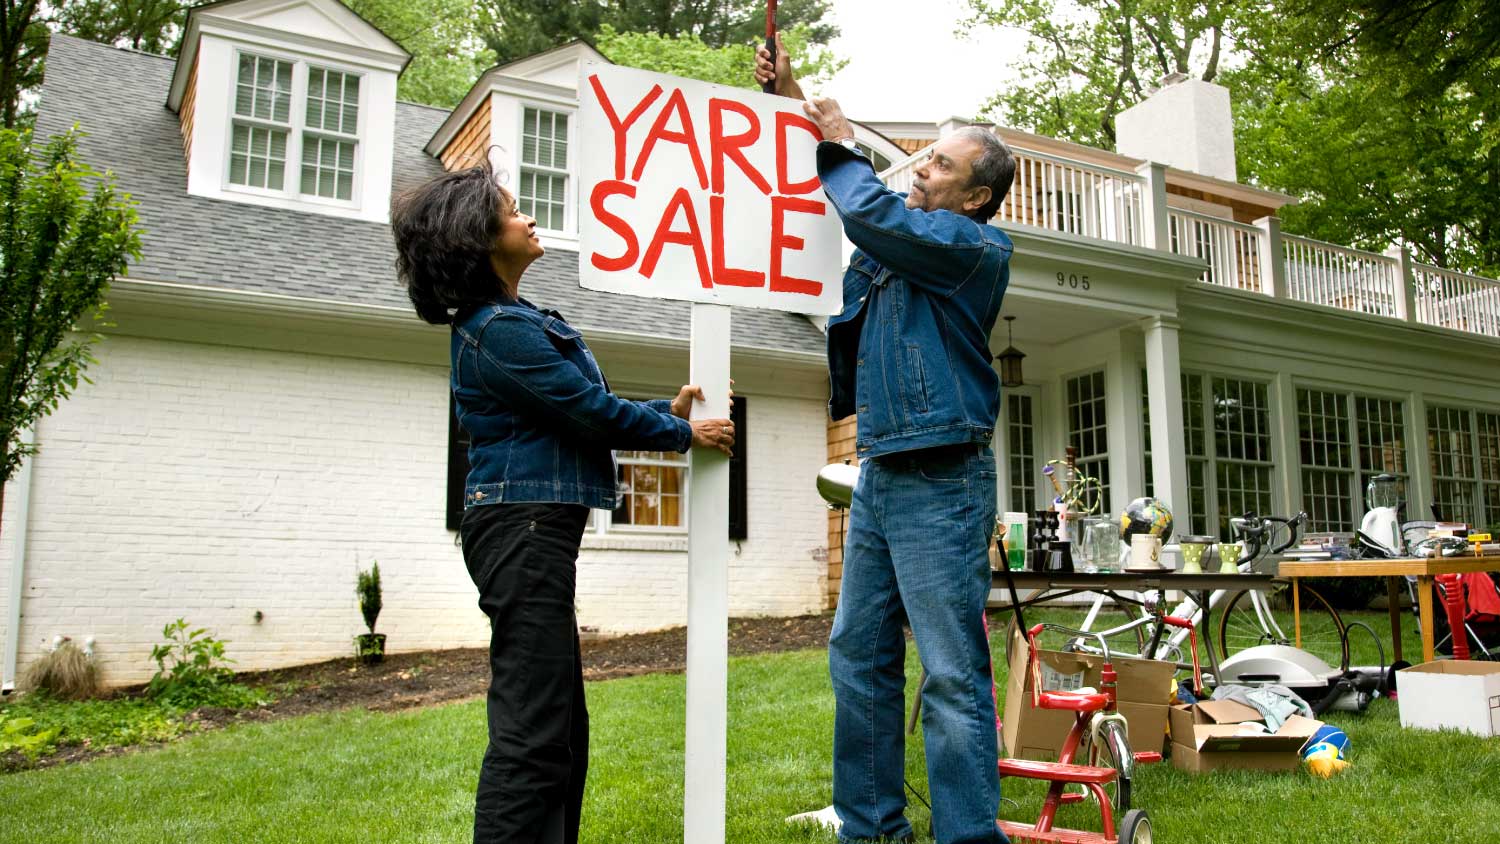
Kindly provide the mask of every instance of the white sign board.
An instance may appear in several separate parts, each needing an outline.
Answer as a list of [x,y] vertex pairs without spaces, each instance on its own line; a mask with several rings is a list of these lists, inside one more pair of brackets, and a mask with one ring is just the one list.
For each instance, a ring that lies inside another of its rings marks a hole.
[[841,226],[816,176],[815,147],[822,136],[795,100],[622,67],[584,63],[580,80],[580,283],[583,288],[633,295],[826,315],[838,313],[841,305]]

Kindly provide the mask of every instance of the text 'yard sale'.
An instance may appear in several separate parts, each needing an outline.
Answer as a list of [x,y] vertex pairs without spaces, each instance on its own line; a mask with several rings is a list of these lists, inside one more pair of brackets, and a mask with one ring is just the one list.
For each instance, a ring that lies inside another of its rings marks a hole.
[[838,219],[816,176],[815,149],[821,135],[793,100],[614,66],[585,65],[580,81],[581,213],[580,284],[587,288],[637,295],[822,314],[838,312],[841,239]]

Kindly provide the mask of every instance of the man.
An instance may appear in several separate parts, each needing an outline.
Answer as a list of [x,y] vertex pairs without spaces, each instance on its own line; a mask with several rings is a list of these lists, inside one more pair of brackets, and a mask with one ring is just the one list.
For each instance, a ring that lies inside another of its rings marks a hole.
[[[1007,841],[996,825],[1000,791],[990,653],[982,615],[991,580],[986,546],[996,517],[996,467],[990,443],[999,409],[999,383],[988,344],[1008,281],[1009,237],[987,224],[1010,188],[1016,166],[1010,152],[991,131],[967,128],[940,140],[916,171],[911,193],[904,197],[886,189],[854,142],[852,128],[833,99],[814,98],[803,106],[824,137],[817,150],[818,175],[856,250],[844,278],[844,307],[827,328],[833,419],[857,415],[856,450],[863,462],[850,513],[839,604],[830,639],[830,667],[836,699],[833,789],[841,842],[910,840],[913,828],[904,816],[904,618],[909,621],[928,680],[923,691],[923,723],[934,836],[939,844],[990,844]],[[781,95],[804,99],[778,35],[775,67],[764,47],[759,51],[755,78]]]

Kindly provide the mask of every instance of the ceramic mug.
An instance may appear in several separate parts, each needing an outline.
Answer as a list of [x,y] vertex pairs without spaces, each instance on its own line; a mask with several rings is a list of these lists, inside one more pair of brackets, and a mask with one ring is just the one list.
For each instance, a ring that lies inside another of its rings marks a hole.
[[1162,544],[1160,538],[1154,535],[1146,534],[1137,534],[1131,537],[1130,567],[1134,569],[1145,569],[1160,568],[1160,559]]
[[1238,566],[1242,551],[1242,543],[1220,543],[1218,547],[1221,561],[1220,574],[1235,574],[1239,572]]

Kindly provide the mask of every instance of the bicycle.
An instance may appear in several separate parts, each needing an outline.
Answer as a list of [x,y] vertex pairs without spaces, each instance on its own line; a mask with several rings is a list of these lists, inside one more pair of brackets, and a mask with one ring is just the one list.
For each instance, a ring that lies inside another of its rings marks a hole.
[[[1263,644],[1297,645],[1295,636],[1277,619],[1272,596],[1256,590],[1213,590],[1206,599],[1210,610],[1224,607],[1218,623],[1218,654],[1224,658],[1242,649]],[[1301,586],[1302,639],[1300,647],[1343,672],[1350,664],[1345,623],[1335,608],[1315,588]],[[1308,515],[1302,512],[1291,518],[1260,516],[1252,511],[1229,521],[1245,548],[1239,571],[1253,572],[1295,544]],[[1181,657],[1181,648],[1187,634],[1180,629],[1163,638],[1156,626],[1137,627],[1138,657],[1171,660],[1184,669],[1188,665]],[[1096,596],[1079,628],[1089,631],[1108,602],[1129,619],[1149,617],[1156,603],[1153,598],[1131,599],[1113,592]],[[1192,594],[1171,610],[1170,615],[1190,620],[1195,626],[1201,624],[1204,612]],[[1026,597],[1029,604],[1046,592],[1040,589]],[[1286,587],[1278,586],[1277,594]]]

